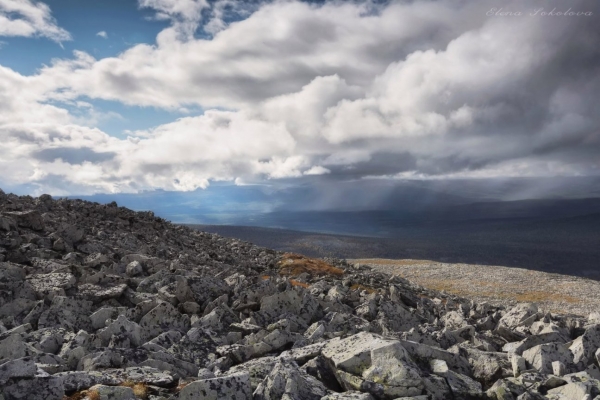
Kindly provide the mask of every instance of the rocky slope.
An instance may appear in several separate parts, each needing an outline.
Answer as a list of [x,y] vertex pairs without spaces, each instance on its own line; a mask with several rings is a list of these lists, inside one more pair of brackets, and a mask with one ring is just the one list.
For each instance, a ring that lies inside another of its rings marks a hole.
[[540,313],[535,304],[519,304],[508,309],[422,288],[402,278],[338,260],[317,260],[273,251],[168,223],[149,212],[137,213],[113,204],[104,205],[74,200],[55,200],[46,195],[36,198],[7,195],[0,193],[0,400],[107,399],[234,399],[238,400],[399,399],[600,399],[600,314],[592,313],[588,318]]

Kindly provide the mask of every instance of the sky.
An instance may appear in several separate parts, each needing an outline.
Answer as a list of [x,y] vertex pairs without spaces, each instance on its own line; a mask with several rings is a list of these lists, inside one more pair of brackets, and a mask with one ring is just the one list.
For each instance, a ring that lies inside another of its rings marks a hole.
[[79,0],[0,0],[0,188],[8,192],[58,195],[133,194],[151,191],[193,193],[224,185],[297,188],[315,184],[328,187],[378,180],[382,182],[521,179],[600,177],[600,3],[596,0],[435,0],[391,1]]

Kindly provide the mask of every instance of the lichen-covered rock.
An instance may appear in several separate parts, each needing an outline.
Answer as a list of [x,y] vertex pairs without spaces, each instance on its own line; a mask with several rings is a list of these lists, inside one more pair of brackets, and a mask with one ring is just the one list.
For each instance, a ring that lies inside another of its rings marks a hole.
[[97,333],[98,338],[102,341],[105,346],[109,343],[113,335],[122,335],[130,341],[132,345],[137,347],[142,344],[141,331],[141,327],[136,323],[128,320],[124,315],[120,315],[117,319],[108,325]]
[[581,367],[585,367],[591,363],[594,358],[594,354],[599,347],[600,349],[600,324],[589,326],[583,335],[574,340],[569,348],[573,355],[573,362]]
[[455,372],[449,369],[445,361],[441,360],[431,360],[430,364],[433,373],[437,375],[445,378],[455,398],[467,398],[465,399],[483,397],[482,388],[480,383],[467,376]]
[[195,400],[199,399],[210,400],[217,400],[221,399],[234,400],[252,400],[252,394],[249,377],[247,373],[240,373],[208,379],[201,379],[193,382],[187,385],[180,391],[179,400]]
[[76,284],[76,280],[75,276],[69,273],[51,273],[47,274],[39,274],[30,276],[28,280],[36,294],[38,299],[47,299],[51,301],[56,295],[65,296],[65,289],[70,289]]
[[19,226],[31,229],[35,231],[39,231],[44,229],[44,221],[42,215],[38,211],[34,210],[27,211],[22,211],[8,212],[4,213],[5,217],[11,218],[15,220]]
[[282,360],[277,363],[269,374],[258,386],[254,393],[254,400],[266,400],[287,398],[292,399],[319,400],[327,394],[325,386],[318,380],[300,370],[295,362],[288,360]]
[[235,374],[245,372],[249,374],[250,383],[252,388],[252,393],[267,376],[271,372],[278,361],[279,358],[267,356],[248,361],[244,363],[236,365],[228,370],[228,374]]
[[50,376],[42,376],[40,377],[34,377],[30,379],[14,379],[10,380],[4,385],[3,390],[4,400],[61,400],[65,394],[62,378]]
[[540,372],[547,374],[553,374],[552,362],[559,361],[568,366],[573,365],[573,355],[565,345],[561,343],[547,343],[549,344],[544,344],[533,347],[527,350],[522,354],[528,364]]
[[142,330],[142,339],[146,341],[151,339],[168,330],[175,330],[183,333],[187,332],[190,326],[190,321],[188,316],[180,314],[174,306],[169,303],[163,302],[158,305],[142,317],[139,324]]
[[21,359],[16,359],[0,364],[0,385],[4,385],[9,379],[16,378],[33,378],[36,374],[37,368],[33,359],[29,358],[19,358]]
[[99,400],[135,400],[137,399],[132,388],[123,386],[107,386],[98,384],[89,388],[89,392],[96,392]]
[[38,321],[38,328],[61,327],[77,332],[82,329],[87,331],[91,329],[91,322],[89,316],[92,305],[90,302],[63,296],[55,296],[52,301],[50,308],[42,313]]

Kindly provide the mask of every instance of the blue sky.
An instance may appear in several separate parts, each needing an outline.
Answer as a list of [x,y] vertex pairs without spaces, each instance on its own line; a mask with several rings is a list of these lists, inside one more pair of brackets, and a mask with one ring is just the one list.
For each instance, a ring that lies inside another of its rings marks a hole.
[[[68,40],[57,42],[45,37],[5,37],[1,39],[2,43],[0,50],[0,65],[8,67],[24,75],[33,75],[44,65],[50,65],[52,59],[71,58],[74,50],[84,50],[97,59],[115,56],[136,44],[142,43],[153,44],[158,33],[170,25],[169,21],[155,19],[153,10],[148,8],[140,8],[136,0],[81,1],[77,0],[53,0],[47,2],[58,25],[70,33],[72,40]],[[173,120],[187,114],[150,107],[127,106],[117,101],[109,101],[84,97],[83,100],[105,113],[115,113],[97,122],[96,126],[112,136],[123,137],[126,130],[147,129]],[[76,107],[64,106],[77,116]],[[202,109],[196,109],[195,114],[201,113]]]
[[[523,17],[506,18],[488,13],[498,5],[496,0],[386,1],[309,1],[163,0],[91,1],[69,0],[0,0],[0,187],[21,193],[65,195],[132,194],[156,191],[194,193],[216,187],[262,187],[270,193],[296,188],[336,187],[368,181],[384,182],[586,177],[600,175],[600,73],[600,6],[596,0],[574,0],[569,7],[583,13],[562,19],[528,16],[527,10],[563,6],[559,0],[526,0],[504,4],[505,9],[523,12]],[[318,189],[318,204],[327,204],[337,195]],[[268,199],[260,197],[254,209],[268,209]],[[223,191],[233,199],[235,191]]]
[[[157,34],[163,29],[169,25],[169,21],[159,21],[152,19],[153,13],[151,9],[140,9],[136,0],[114,0],[92,1],[64,0],[53,0],[45,2],[52,9],[52,14],[58,25],[70,33],[72,40],[68,40],[57,43],[48,38],[6,37],[2,39],[4,43],[0,55],[0,63],[23,74],[32,74],[44,64],[49,64],[52,58],[70,58],[74,50],[85,50],[95,57],[100,58],[116,55],[137,43],[153,43]],[[96,35],[103,31],[108,33],[106,38]]]

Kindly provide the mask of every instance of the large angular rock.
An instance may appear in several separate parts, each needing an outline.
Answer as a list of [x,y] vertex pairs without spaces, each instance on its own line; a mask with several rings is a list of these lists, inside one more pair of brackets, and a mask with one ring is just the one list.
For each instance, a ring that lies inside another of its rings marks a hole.
[[600,324],[589,326],[583,335],[574,340],[569,348],[573,355],[573,362],[581,368],[584,368],[594,360],[594,354],[599,347],[600,349]]
[[71,289],[76,283],[76,277],[70,273],[49,273],[47,274],[41,274],[30,276],[28,279],[29,284],[31,285],[36,294],[37,298],[42,300],[47,299],[51,301],[56,295],[65,296],[65,289]]
[[468,376],[472,376],[472,368],[466,358],[458,354],[447,351],[437,347],[411,341],[406,341],[402,340],[401,342],[402,346],[406,349],[413,359],[418,361],[422,360],[424,364],[428,364],[429,360],[438,359],[445,361],[450,369],[458,373]]
[[164,332],[172,330],[178,331],[184,333],[188,331],[190,327],[190,321],[188,316],[180,314],[174,306],[169,303],[163,302],[154,308],[142,317],[139,324],[142,330],[142,340],[147,341],[155,337]]
[[181,400],[195,400],[199,399],[208,400],[252,400],[252,394],[249,377],[247,373],[241,373],[209,379],[201,379],[193,382],[184,387],[180,392],[178,398]]
[[430,363],[432,372],[437,375],[445,378],[455,398],[466,399],[483,397],[482,387],[480,383],[467,376],[455,372],[449,369],[445,361],[441,360],[431,360]]
[[527,363],[540,372],[547,374],[552,374],[553,372],[552,362],[559,361],[568,366],[572,365],[573,361],[573,356],[565,344],[557,343],[547,343],[549,344],[544,344],[533,347],[525,351],[522,355],[525,359]]
[[44,229],[44,222],[43,218],[39,212],[34,210],[26,211],[6,212],[4,215],[15,220],[19,226],[39,231]]
[[6,362],[0,365],[0,386],[5,384],[9,379],[18,378],[32,378],[36,375],[37,369],[36,365],[32,358],[21,358]]
[[41,377],[35,377],[31,379],[18,379],[8,381],[3,388],[4,400],[61,400],[65,394],[63,383],[61,378],[50,376],[45,376]]
[[[385,396],[391,398],[422,394],[423,385],[418,368],[400,342],[383,338],[377,335],[363,332],[342,340],[332,340],[322,349],[322,355],[336,368],[334,372],[340,384],[348,390],[360,390],[367,391],[376,396]],[[364,390],[360,388],[368,388]]]
[[86,389],[98,384],[109,385],[117,385],[123,382],[122,381],[113,377],[109,374],[105,373],[102,371],[68,371],[66,372],[60,372],[53,375],[60,378],[61,378],[66,392],[74,392]]
[[102,302],[101,301],[113,298],[117,298],[124,294],[125,290],[128,288],[126,284],[120,284],[112,286],[104,285],[87,284],[83,284],[78,286],[79,295],[83,298],[94,303]]
[[141,327],[137,323],[129,321],[124,315],[120,315],[119,317],[105,328],[99,331],[97,335],[102,341],[104,346],[107,346],[114,335],[121,335],[127,338],[133,346],[137,347],[142,344],[141,331]]
[[556,332],[548,332],[529,336],[526,338],[518,342],[507,343],[507,344],[503,346],[502,350],[506,352],[515,354],[520,355],[525,351],[529,349],[538,345],[550,343],[565,343],[569,340],[562,333]]
[[62,296],[55,296],[52,301],[51,305],[48,310],[44,311],[39,318],[38,323],[39,328],[61,327],[76,332],[82,329],[88,331],[91,329],[91,322],[89,317],[91,308],[91,303],[83,300],[77,300],[73,298]]
[[258,386],[267,376],[271,372],[278,361],[278,358],[270,356],[266,356],[248,361],[244,363],[234,366],[228,370],[228,374],[248,373],[253,393]]
[[558,399],[578,399],[576,400],[593,399],[598,395],[600,395],[600,389],[598,386],[598,381],[594,382],[586,381],[581,382],[575,382],[556,388],[548,390],[548,396],[562,396]]
[[107,386],[99,384],[93,386],[89,388],[89,392],[97,393],[99,400],[135,400],[137,399],[132,388],[123,386]]
[[269,374],[258,386],[254,393],[254,400],[266,400],[287,398],[292,399],[319,400],[328,393],[323,384],[312,376],[305,373],[299,369],[297,364],[290,360],[280,360]]
[[399,342],[387,339],[375,334],[362,332],[342,340],[332,340],[323,348],[322,355],[332,363],[335,368],[359,375],[365,370],[371,366],[371,351],[380,348],[391,347]]
[[538,309],[536,305],[531,303],[520,303],[514,307],[499,320],[498,327],[501,328],[507,328],[505,329],[513,330],[520,326],[529,326],[537,319],[538,315]]
[[283,292],[274,294],[270,296],[263,297],[260,303],[260,312],[258,313],[265,323],[271,323],[281,319],[288,314],[297,315],[306,322],[311,322],[313,318],[316,314],[319,308],[319,304],[313,297],[306,293],[301,293],[296,290],[288,290]]

